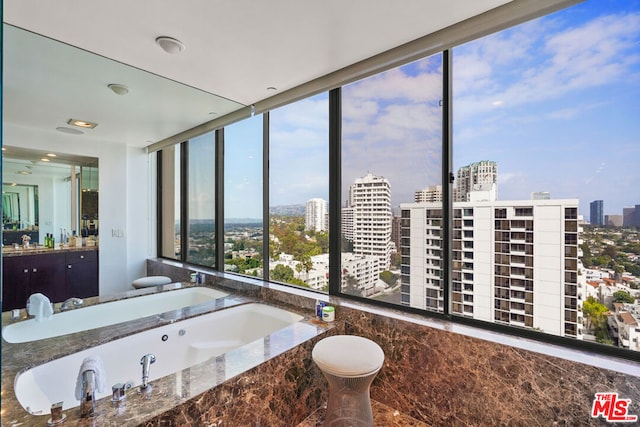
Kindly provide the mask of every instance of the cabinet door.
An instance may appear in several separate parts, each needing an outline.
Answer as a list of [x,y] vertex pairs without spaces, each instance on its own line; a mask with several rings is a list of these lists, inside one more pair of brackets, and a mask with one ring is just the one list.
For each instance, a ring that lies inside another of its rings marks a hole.
[[67,290],[66,288],[67,297],[75,297],[86,298],[98,295],[98,258],[96,249],[91,251],[73,252],[67,253],[67,269],[66,276]]
[[30,294],[40,292],[47,296],[51,302],[60,302],[64,300],[66,295],[65,253],[56,253],[54,254],[46,254],[26,256],[24,257],[30,268]]
[[7,257],[3,258],[2,287],[2,311],[8,311],[17,308],[25,308],[27,300],[30,294],[29,284],[30,270],[25,261],[23,256],[18,256],[14,257]]

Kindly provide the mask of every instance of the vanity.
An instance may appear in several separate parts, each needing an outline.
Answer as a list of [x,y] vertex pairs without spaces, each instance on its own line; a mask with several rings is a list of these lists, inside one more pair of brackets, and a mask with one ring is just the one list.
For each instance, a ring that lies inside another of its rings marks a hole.
[[85,298],[98,295],[98,246],[90,247],[48,248],[16,249],[12,247],[4,248],[2,252],[2,276],[3,284],[2,291],[3,311],[11,310],[24,307],[29,296],[34,293],[41,293],[48,297],[52,302],[60,302],[72,297]]

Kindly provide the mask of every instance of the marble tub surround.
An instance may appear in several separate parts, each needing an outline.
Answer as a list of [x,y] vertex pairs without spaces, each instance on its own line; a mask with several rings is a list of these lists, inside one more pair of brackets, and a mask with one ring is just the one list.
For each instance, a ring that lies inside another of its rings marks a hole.
[[[385,354],[385,364],[371,386],[371,399],[419,422],[431,426],[546,425],[587,426],[610,425],[601,418],[591,418],[590,411],[596,392],[617,392],[620,398],[631,399],[629,414],[640,415],[640,363],[544,343],[453,323],[337,297],[317,294],[303,290],[222,273],[211,273],[207,282],[229,289],[254,285],[264,300],[281,302],[311,311],[317,297],[336,306],[336,323],[332,333],[357,335],[369,338],[381,346]],[[328,386],[315,366],[308,366],[309,384],[318,385],[317,393],[324,393]],[[164,274],[179,266],[169,266],[162,261],[150,260],[147,267],[155,274]],[[286,405],[275,396],[271,408]],[[246,402],[244,412],[250,412],[252,403]],[[268,425],[296,425],[282,421]],[[319,407],[308,407],[310,415]],[[224,409],[218,408],[219,416],[224,416]],[[175,425],[199,425],[179,422]],[[301,355],[306,361],[310,354]]]
[[[111,425],[136,426],[174,407],[179,406],[212,388],[221,384],[238,374],[297,346],[304,341],[326,332],[329,328],[325,325],[314,323],[315,319],[310,317],[254,342],[207,361],[151,382],[152,388],[149,394],[140,394],[136,388],[128,390],[126,401],[117,407],[106,397],[97,401],[97,417],[80,420],[78,408],[67,410],[63,404],[63,411],[67,417],[66,425]],[[111,326],[54,338],[25,343],[13,344],[2,342],[2,406],[1,425],[40,426],[45,425],[49,415],[31,415],[21,407],[14,394],[13,383],[17,374],[32,367],[84,349],[165,324],[238,305],[258,301],[251,297],[230,295],[230,296],[194,306]],[[162,291],[161,289],[145,289],[107,298],[109,301],[127,296]],[[85,299],[87,305],[103,302],[106,298],[96,297]],[[118,382],[127,382],[130,378],[109,378],[108,387]],[[193,286],[189,283],[167,285],[171,289]],[[10,322],[9,313],[3,313],[3,322]],[[291,307],[284,307],[280,307],[292,311]]]

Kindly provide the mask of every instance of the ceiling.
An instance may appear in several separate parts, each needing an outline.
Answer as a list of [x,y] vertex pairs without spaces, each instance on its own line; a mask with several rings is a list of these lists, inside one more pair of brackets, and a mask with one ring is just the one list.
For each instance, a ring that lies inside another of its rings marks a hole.
[[[185,2],[170,0],[122,0],[100,1],[76,0],[3,0],[4,29],[3,118],[5,144],[19,146],[22,129],[37,128],[53,138],[83,138],[92,143],[112,143],[143,147],[282,92],[506,3],[511,0],[405,0],[401,3],[377,0],[328,0],[320,2],[285,0],[258,1],[248,0],[192,0]],[[98,126],[79,135],[60,134],[55,128],[66,127],[70,118],[97,122]],[[183,42],[186,48],[181,54],[167,54],[154,41],[159,36],[173,37]],[[117,96],[106,87],[111,83],[124,84],[130,88],[129,95]]]

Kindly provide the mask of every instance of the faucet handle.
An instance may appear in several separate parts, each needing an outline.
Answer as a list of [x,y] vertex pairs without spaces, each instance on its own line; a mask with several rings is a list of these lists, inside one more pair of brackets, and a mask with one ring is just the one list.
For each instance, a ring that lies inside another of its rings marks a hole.
[[126,397],[126,391],[132,387],[134,382],[130,381],[123,383],[118,383],[112,386],[112,402],[119,402],[123,401]]
[[51,418],[47,422],[47,426],[54,426],[62,424],[66,419],[66,415],[62,411],[63,406],[63,402],[59,402],[51,405]]

